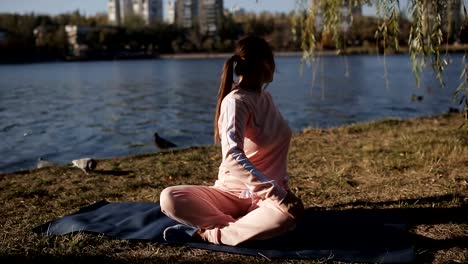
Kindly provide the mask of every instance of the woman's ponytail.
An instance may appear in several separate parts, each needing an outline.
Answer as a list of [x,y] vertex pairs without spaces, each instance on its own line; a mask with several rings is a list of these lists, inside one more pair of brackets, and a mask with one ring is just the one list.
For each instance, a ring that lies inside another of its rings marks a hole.
[[238,61],[239,56],[235,55],[230,58],[224,63],[223,69],[221,77],[221,81],[218,92],[218,96],[216,109],[214,123],[214,144],[220,144],[220,139],[218,125],[218,121],[220,114],[222,101],[226,95],[230,92],[234,83],[233,75],[234,67],[234,63]]

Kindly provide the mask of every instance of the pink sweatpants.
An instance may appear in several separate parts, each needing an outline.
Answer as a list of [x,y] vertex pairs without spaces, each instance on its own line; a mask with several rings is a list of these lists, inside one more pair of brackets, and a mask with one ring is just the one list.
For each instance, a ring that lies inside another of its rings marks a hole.
[[200,228],[202,239],[216,244],[235,245],[248,240],[260,240],[274,237],[294,229],[295,225],[295,220],[289,213],[280,208],[278,203],[270,199],[261,200],[249,198],[240,198],[234,195],[210,186],[201,186],[183,185],[168,187],[162,191],[160,197],[161,211],[171,218],[182,223]]

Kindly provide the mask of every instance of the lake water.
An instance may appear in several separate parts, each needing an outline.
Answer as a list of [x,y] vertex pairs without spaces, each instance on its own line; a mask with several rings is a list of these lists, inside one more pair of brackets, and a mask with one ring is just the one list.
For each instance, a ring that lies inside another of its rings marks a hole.
[[[53,63],[0,66],[0,173],[34,168],[39,157],[61,164],[68,164],[74,159],[86,157],[106,158],[159,151],[153,144],[153,133],[157,131],[162,136],[183,147],[212,144],[212,124],[221,69],[224,59],[160,59],[150,60]],[[452,63],[446,68],[445,77],[448,86],[441,89],[431,72],[423,73],[421,87],[417,89],[411,70],[411,65],[408,55],[386,56],[386,62],[388,86],[386,82],[383,58],[378,56],[323,57],[302,68],[300,57],[278,57],[274,82],[268,86],[278,106],[293,130],[297,132],[307,127],[332,127],[357,122],[375,120],[391,117],[404,118],[435,115],[447,112],[450,107],[459,107],[450,100],[459,80],[462,55],[451,54]],[[423,96],[422,101],[412,101],[413,95]]]

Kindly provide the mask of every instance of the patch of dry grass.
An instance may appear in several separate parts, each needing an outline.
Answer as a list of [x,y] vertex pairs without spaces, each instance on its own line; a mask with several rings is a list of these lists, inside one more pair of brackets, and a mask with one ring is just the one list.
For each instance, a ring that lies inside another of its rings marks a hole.
[[[292,189],[303,199],[306,206],[323,209],[344,210],[362,209],[395,211],[407,218],[413,234],[418,263],[468,262],[468,126],[460,127],[464,120],[458,115],[437,117],[402,120],[391,119],[330,129],[307,129],[293,137],[289,159],[289,169]],[[91,262],[138,263],[171,262],[236,262],[261,263],[270,261],[261,257],[248,257],[181,247],[175,247],[152,243],[141,243],[113,240],[106,237],[85,235],[46,237],[32,233],[31,229],[40,224],[75,211],[79,208],[103,199],[111,201],[157,201],[161,190],[167,186],[181,184],[199,184],[210,185],[215,181],[220,160],[220,148],[212,146],[205,146],[173,151],[104,160],[100,160],[96,171],[87,176],[79,169],[63,166],[0,175],[0,195],[2,203],[0,210],[0,259],[12,262]],[[272,261],[302,263],[307,261]]]

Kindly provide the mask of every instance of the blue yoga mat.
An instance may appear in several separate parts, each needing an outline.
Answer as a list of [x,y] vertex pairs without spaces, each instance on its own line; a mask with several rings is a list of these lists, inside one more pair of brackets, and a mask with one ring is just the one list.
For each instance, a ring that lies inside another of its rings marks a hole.
[[[272,258],[303,259],[328,259],[357,262],[402,263],[414,261],[414,252],[409,237],[405,221],[400,217],[371,210],[354,210],[332,211],[308,208],[303,218],[294,231],[282,236],[273,239],[260,241],[250,241],[234,247],[201,242],[180,243],[195,248],[239,254],[261,256]],[[164,228],[178,223],[162,214],[158,203],[146,202],[113,202],[101,201],[85,207],[74,213],[54,220],[34,228],[34,232],[46,235],[62,235],[80,232],[96,234],[102,234],[118,239],[160,242],[164,243],[162,235]]]

